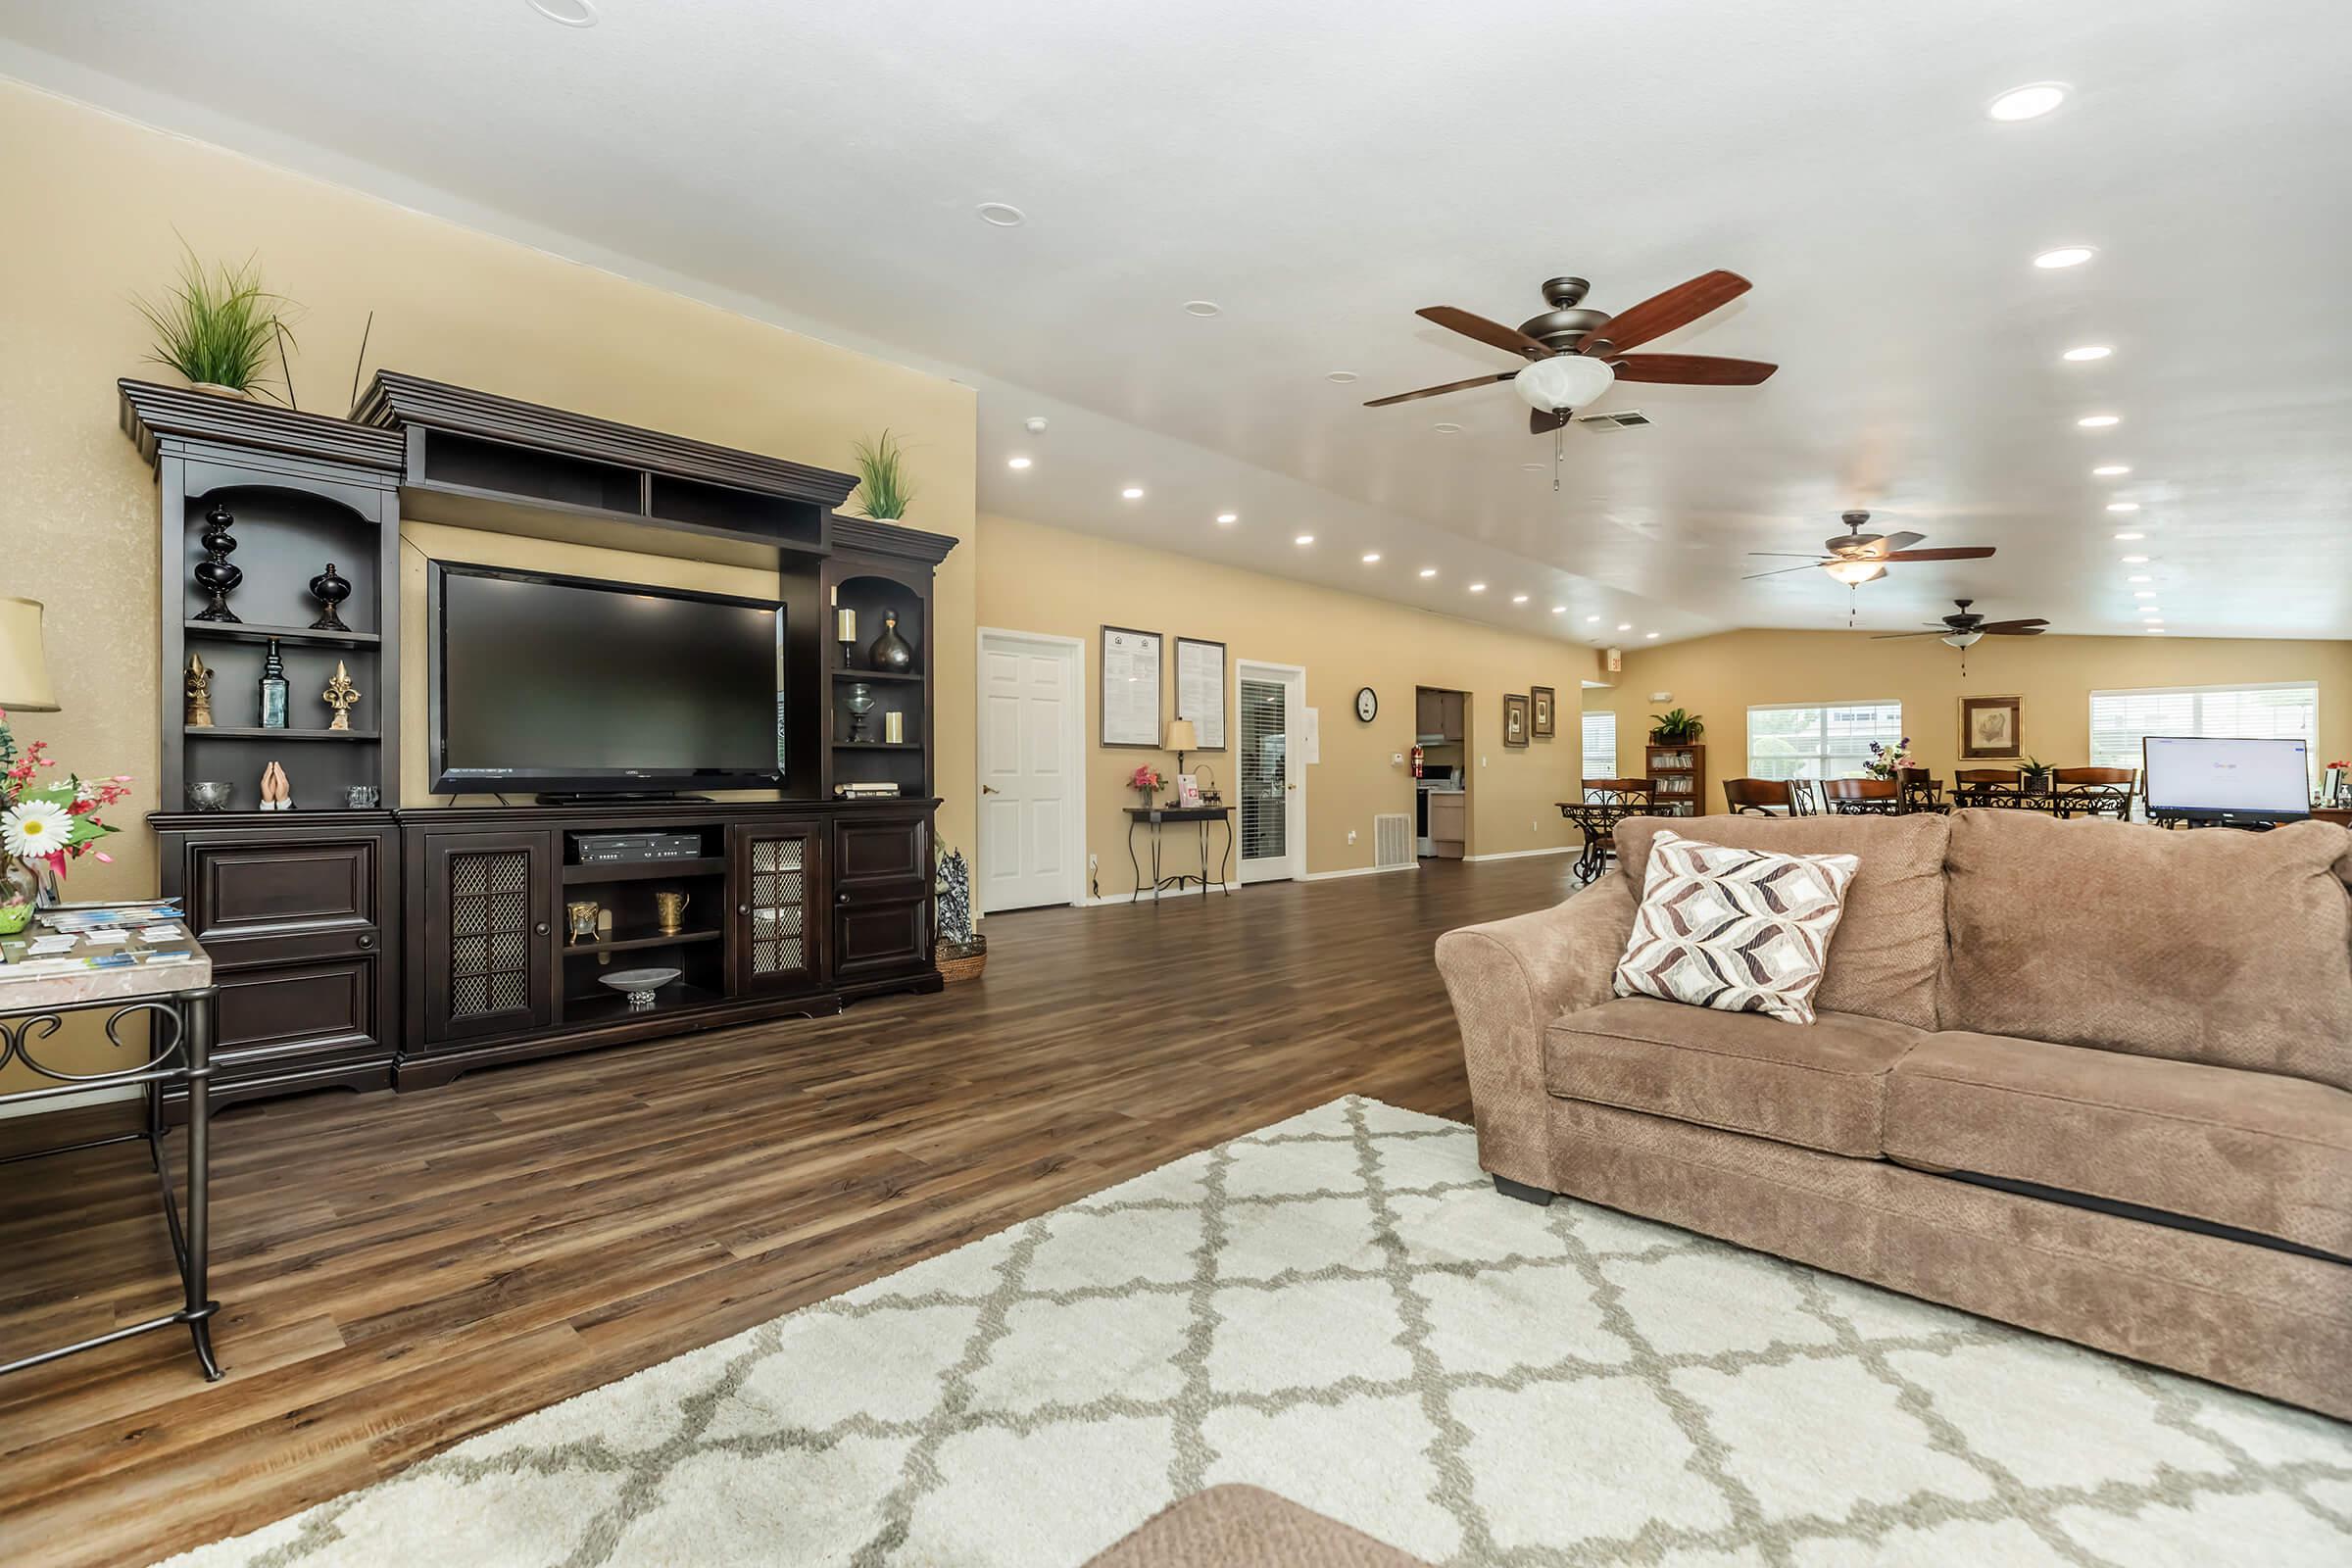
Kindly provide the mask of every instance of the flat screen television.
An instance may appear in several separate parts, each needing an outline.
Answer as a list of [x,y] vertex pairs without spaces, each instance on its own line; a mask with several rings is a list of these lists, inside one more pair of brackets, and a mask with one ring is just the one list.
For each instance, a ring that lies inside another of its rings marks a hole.
[[783,611],[773,602],[436,561],[428,582],[430,724],[435,793],[483,793],[524,788],[563,794],[666,793],[698,788],[767,788],[783,783]]
[[2311,805],[2308,744],[2296,739],[2176,738],[2151,736],[2143,739],[2144,797],[2150,813],[2220,822],[2269,823],[2308,817]]

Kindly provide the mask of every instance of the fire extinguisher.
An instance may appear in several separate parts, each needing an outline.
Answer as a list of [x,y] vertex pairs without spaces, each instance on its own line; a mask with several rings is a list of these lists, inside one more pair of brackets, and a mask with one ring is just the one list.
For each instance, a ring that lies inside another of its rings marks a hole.
[[1411,750],[1410,757],[1412,777],[1417,780],[1424,776],[1424,752],[1421,745],[1415,744]]

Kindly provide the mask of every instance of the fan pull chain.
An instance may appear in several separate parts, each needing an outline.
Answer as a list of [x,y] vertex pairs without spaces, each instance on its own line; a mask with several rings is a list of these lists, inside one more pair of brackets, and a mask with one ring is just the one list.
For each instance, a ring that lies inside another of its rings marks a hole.
[[1554,426],[1554,460],[1552,479],[1552,489],[1556,495],[1561,489],[1561,471],[1564,466],[1564,424]]

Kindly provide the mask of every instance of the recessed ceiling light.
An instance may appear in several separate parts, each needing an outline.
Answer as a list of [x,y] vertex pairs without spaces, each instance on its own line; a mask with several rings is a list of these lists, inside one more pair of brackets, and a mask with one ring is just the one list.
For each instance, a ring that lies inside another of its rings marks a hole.
[[[1473,593],[1482,593],[1486,591],[1487,585],[1482,582],[1475,582],[1468,585],[1467,591]],[[1426,575],[1434,575],[1434,568],[1424,574]]]
[[591,0],[525,0],[531,9],[548,19],[567,26],[583,28],[595,25],[599,17]]
[[1542,463],[1535,463],[1531,462],[1520,465],[1523,471],[1540,472],[1546,471],[1549,466]]
[[1129,500],[1135,500],[1142,499],[1145,493],[1142,487],[1130,485],[1122,489],[1121,494],[1122,498]]
[[1657,631],[1651,631],[1644,634],[1645,638],[1649,640],[1656,640],[1661,634]]
[[1222,308],[1214,302],[1201,299],[1187,301],[1182,308],[1188,314],[1196,317],[1204,318],[1214,317],[1220,314]]
[[1310,533],[1302,533],[1295,537],[1294,544],[1299,546],[1309,546],[1314,542],[1315,536]]
[[2075,363],[2085,363],[2103,360],[2111,356],[2114,350],[2110,347],[2103,345],[2085,345],[2066,350],[2062,357],[2065,361]]
[[1986,114],[1995,122],[2014,122],[2036,119],[2053,111],[2065,101],[2069,90],[2064,83],[2046,81],[2028,84],[2001,93],[1987,105]]
[[2140,505],[2135,502],[2123,501],[2108,504],[2106,510],[2111,513],[2133,513],[2140,510]]
[[992,201],[980,204],[976,209],[977,216],[984,221],[996,226],[1017,226],[1024,222],[1026,215],[1022,210],[1009,204]]
[[1424,567],[1419,570],[1418,575],[1423,578],[1434,578],[1438,573],[1438,569],[1434,567]]
[[1464,426],[1456,422],[1441,421],[1434,424],[1433,428],[1438,433],[1445,434],[1459,433]]
[[1238,514],[1230,512],[1217,514],[1214,520],[1220,525],[1232,525],[1238,522]]
[[2091,471],[2094,476],[2107,477],[2116,477],[2130,474],[2132,470],[2128,465],[2105,465],[2094,467]]
[[2136,531],[2118,531],[2112,537],[2119,542],[2135,542],[2145,538],[2144,532]]
[[2034,267],[2043,270],[2057,270],[2075,267],[2090,261],[2095,253],[2094,248],[2083,246],[2071,246],[2052,249],[2038,254],[2033,260]]
[[2151,559],[2143,555],[2129,555],[2119,559],[2123,564],[2145,564]]
[[1621,632],[1633,630],[1632,623],[1618,623],[1617,630]]
[[1528,603],[1529,597],[1527,594],[1522,593],[1512,596],[1511,602],[1516,605]]
[[1014,470],[1024,470],[1032,466],[1032,459],[1025,456],[1016,456],[1007,459],[1007,467]]
[[2128,577],[2128,581],[2133,583],[2143,583],[2152,582],[2152,576],[2144,574],[2136,574]]
[[2120,423],[2120,416],[2109,414],[2100,414],[2082,416],[2077,422],[2079,427],[2089,429],[2110,428]]
[[1588,623],[1597,623],[1601,618],[1600,614],[1595,613],[1588,614],[1585,618]]
[[1332,382],[1344,384],[1356,381],[1358,377],[1355,372],[1344,370],[1335,370],[1326,373],[1326,379]]
[[2134,593],[2135,599],[2150,600],[2157,598],[2156,593],[2152,590],[2139,590]]
[[1381,556],[1378,552],[1368,552],[1361,557],[1362,562],[1367,564],[1379,563]]
[[2166,628],[2160,625],[2153,625],[2146,628],[2147,634],[2156,635],[2162,635],[2166,634]]
[[1551,607],[1550,613],[1557,614],[1565,613],[1567,607],[1556,605]]

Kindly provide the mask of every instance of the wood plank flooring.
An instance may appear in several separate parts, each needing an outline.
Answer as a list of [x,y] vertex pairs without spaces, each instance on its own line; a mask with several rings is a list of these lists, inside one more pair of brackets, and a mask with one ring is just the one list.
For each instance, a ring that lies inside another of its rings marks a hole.
[[[158,1334],[0,1380],[0,1559],[63,1567],[136,1564],[269,1522],[389,1473],[486,1429],[1348,1092],[1464,1120],[1469,1108],[1454,1024],[1431,956],[1441,931],[1556,902],[1573,889],[1564,856],[1181,898],[1139,907],[1035,910],[991,918],[988,974],[937,997],[876,1000],[815,1024],[797,1020],[486,1071],[415,1095],[329,1093],[226,1112],[216,1125],[215,1275],[223,1382],[203,1385],[181,1336]],[[174,1292],[150,1179],[135,1146],[16,1165],[0,1183],[0,1356],[169,1310]],[[29,1121],[0,1122],[0,1144],[22,1144]]]

